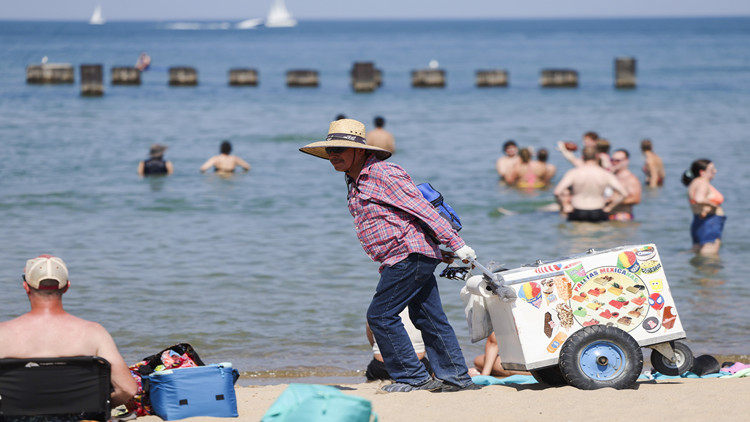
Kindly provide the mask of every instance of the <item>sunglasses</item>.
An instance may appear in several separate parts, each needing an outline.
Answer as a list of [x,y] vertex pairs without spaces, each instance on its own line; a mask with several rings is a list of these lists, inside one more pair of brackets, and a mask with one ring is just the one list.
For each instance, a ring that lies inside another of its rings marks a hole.
[[349,149],[348,147],[326,147],[325,150],[327,154],[341,154],[345,152],[345,151]]
[[611,161],[613,163],[617,163],[621,162],[625,160],[625,158],[621,159],[616,159],[612,158]]

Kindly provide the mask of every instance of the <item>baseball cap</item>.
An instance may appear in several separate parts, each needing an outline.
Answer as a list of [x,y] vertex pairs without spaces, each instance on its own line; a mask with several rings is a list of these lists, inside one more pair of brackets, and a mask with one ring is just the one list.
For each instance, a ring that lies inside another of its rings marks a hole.
[[[27,261],[24,273],[25,280],[28,285],[35,289],[62,289],[66,287],[68,283],[68,270],[65,264],[61,258],[49,255],[41,255]],[[57,288],[47,286],[39,287],[42,280],[54,280],[58,282]]]

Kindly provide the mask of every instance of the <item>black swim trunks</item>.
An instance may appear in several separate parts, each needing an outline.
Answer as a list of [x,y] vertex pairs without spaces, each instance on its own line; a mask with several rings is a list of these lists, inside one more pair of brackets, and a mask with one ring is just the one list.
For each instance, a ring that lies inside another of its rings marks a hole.
[[607,221],[609,218],[609,214],[600,209],[590,210],[586,210],[574,209],[568,216],[568,221],[577,221],[594,222]]

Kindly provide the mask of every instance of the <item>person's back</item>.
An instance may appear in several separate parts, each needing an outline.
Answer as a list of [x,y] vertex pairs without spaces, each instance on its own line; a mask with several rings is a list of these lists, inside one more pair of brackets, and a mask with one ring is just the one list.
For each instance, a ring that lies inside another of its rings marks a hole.
[[164,153],[167,148],[165,145],[159,144],[153,144],[150,148],[150,153],[149,151],[150,158],[140,162],[137,171],[140,176],[153,176],[168,175],[173,173],[173,167],[171,162],[163,159]]
[[645,184],[652,188],[664,186],[665,171],[663,162],[660,156],[653,152],[653,148],[651,140],[645,138],[641,143],[641,149],[645,159],[643,170],[645,177]]
[[69,289],[68,273],[64,263],[60,258],[43,255],[27,262],[23,285],[31,305],[31,311],[12,320],[0,323],[0,358],[28,358],[90,356],[100,356],[111,364],[112,406],[123,404],[136,393],[137,385],[111,336],[100,324],[75,317],[64,310],[62,304],[62,295]]
[[225,173],[223,174],[233,173],[237,166],[241,167],[245,171],[250,171],[250,165],[243,159],[237,156],[231,155],[232,147],[230,141],[223,141],[220,147],[220,154],[212,157],[208,160],[200,167],[200,171],[204,172],[209,168],[213,166],[216,173]]
[[542,180],[545,184],[549,184],[556,172],[556,166],[547,162],[549,154],[547,149],[541,148],[537,153],[537,160],[544,168],[544,175]]
[[[585,147],[583,154],[583,164],[568,171],[556,187],[554,192],[555,196],[560,197],[569,189],[571,190],[571,203],[573,210],[568,216],[568,220],[585,221],[603,221],[608,219],[608,212],[614,207],[628,194],[614,174],[601,168],[596,161],[596,149],[592,147]],[[605,190],[608,186],[620,194],[619,200],[608,203],[605,197]]]
[[393,153],[395,152],[395,139],[391,133],[384,129],[385,121],[382,117],[375,117],[375,129],[367,132],[366,137],[367,144],[385,149]]

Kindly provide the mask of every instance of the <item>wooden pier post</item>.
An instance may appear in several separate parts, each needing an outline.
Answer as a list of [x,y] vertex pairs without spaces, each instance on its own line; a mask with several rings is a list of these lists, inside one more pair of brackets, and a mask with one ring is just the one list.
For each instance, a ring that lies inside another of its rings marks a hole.
[[28,65],[26,71],[26,81],[30,84],[70,84],[74,83],[74,70],[72,65],[68,63],[43,63],[45,64]]
[[578,75],[577,71],[568,69],[549,69],[547,70],[543,70],[541,74],[540,85],[543,87],[578,87]]
[[103,69],[102,65],[98,64],[93,65],[89,64],[80,64],[81,86],[81,96],[101,96],[104,94],[103,83]]
[[445,76],[445,71],[441,69],[424,69],[420,70],[412,70],[412,87],[444,87],[446,83]]
[[229,72],[229,85],[234,86],[258,86],[258,73],[256,69],[240,68],[235,69],[231,69]]
[[141,71],[135,67],[113,67],[111,70],[111,85],[141,85]]
[[619,89],[631,89],[636,87],[636,62],[635,58],[629,57],[621,57],[615,59],[615,87]]
[[169,67],[169,86],[194,86],[198,85],[198,81],[197,72],[195,68],[189,67]]
[[508,72],[505,70],[499,69],[497,70],[478,70],[476,73],[476,83],[477,87],[508,87]]
[[382,81],[382,77],[379,79],[373,62],[355,62],[351,72],[351,81],[352,87],[355,92],[372,92],[379,86]]
[[314,70],[289,70],[287,73],[287,87],[317,87],[319,82],[318,79],[318,72]]

